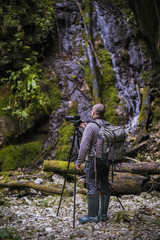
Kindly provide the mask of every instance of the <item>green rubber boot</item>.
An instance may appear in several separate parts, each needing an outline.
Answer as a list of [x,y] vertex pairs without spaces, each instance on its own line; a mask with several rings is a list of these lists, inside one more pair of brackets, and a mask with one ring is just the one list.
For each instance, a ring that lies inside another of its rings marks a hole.
[[97,197],[89,197],[88,195],[87,199],[88,203],[88,215],[84,217],[80,217],[79,220],[80,223],[83,224],[87,223],[88,222],[94,222],[98,223],[99,221],[98,210],[99,212],[99,196]]
[[103,223],[104,222],[108,220],[107,213],[109,204],[110,196],[108,195],[103,195],[102,193],[101,198],[101,206],[100,215],[100,219]]

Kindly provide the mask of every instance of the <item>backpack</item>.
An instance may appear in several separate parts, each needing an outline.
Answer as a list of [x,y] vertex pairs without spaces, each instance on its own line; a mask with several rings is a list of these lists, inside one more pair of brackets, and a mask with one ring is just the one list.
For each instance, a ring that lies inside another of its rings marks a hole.
[[98,135],[96,149],[96,158],[100,163],[102,160],[102,163],[108,166],[112,165],[117,164],[122,162],[124,157],[124,149],[125,133],[124,129],[122,127],[118,126],[110,125],[107,121],[104,125],[104,123],[97,123],[96,121],[92,121],[100,127],[100,129]]

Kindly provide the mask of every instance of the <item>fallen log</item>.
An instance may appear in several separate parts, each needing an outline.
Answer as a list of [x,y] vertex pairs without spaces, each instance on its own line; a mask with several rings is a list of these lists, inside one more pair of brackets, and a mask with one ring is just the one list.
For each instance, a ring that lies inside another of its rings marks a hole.
[[[140,174],[144,175],[159,174],[160,174],[160,163],[154,162],[149,162],[133,163],[129,163],[125,162],[127,163],[117,164],[119,165],[115,166],[115,171],[118,172],[127,172]],[[49,171],[49,172],[53,171],[54,173],[65,174],[67,169],[68,163],[67,161],[57,161],[45,160],[43,164],[43,171]],[[70,174],[74,174],[74,168],[75,166],[73,162],[71,162],[70,165],[68,173]],[[77,174],[79,175],[83,175],[84,173],[83,168],[84,170],[84,165],[82,165],[80,170],[77,170]]]
[[[31,188],[36,190],[37,191],[43,192],[49,194],[61,194],[62,190],[62,187],[60,185],[52,184],[52,186],[48,186],[39,184],[35,184],[34,182],[30,181],[12,181],[10,182],[0,182],[0,188],[9,188],[18,189]],[[74,189],[65,189],[64,191],[64,195],[68,196],[72,196],[74,191]],[[85,189],[77,189],[77,193],[84,194],[88,193],[87,192],[87,190]]]
[[[123,173],[115,173],[114,178],[114,182],[111,181],[112,177],[112,176],[109,177],[110,183],[113,190],[111,193],[112,195],[117,194],[137,194],[141,192],[144,188],[144,186],[148,178],[137,174],[127,173],[129,174]],[[52,182],[52,186],[48,186],[40,184],[35,184],[34,182],[30,181],[11,181],[9,182],[0,182],[0,188],[4,188],[19,189],[31,188],[36,190],[42,192],[42,194],[53,195],[55,194],[60,195],[62,191],[62,187],[61,185],[53,184]],[[72,196],[73,194],[74,189],[69,189],[65,188],[64,193],[65,196]],[[88,190],[84,188],[78,188],[77,190],[77,194],[87,194]]]
[[[111,180],[112,176],[109,176],[109,178],[111,186],[116,194],[138,194],[142,192],[145,188],[145,185],[149,179],[148,177],[142,176],[138,174],[126,173],[115,173],[114,176],[114,181],[112,182]],[[111,193],[113,193],[112,190]]]
[[[47,171],[57,173],[62,175],[66,174],[68,165],[68,161],[57,161],[45,160],[43,164],[43,171]],[[70,162],[70,164],[68,172],[70,174],[74,174],[75,172],[75,164],[72,162]],[[81,166],[80,170],[77,170],[77,174],[79,175],[83,175],[84,173],[84,165],[81,165]]]
[[126,163],[118,164],[118,166],[116,166],[115,171],[118,172],[127,172],[140,174],[144,175],[159,174],[160,174],[160,163],[154,162],[143,162],[139,163]]

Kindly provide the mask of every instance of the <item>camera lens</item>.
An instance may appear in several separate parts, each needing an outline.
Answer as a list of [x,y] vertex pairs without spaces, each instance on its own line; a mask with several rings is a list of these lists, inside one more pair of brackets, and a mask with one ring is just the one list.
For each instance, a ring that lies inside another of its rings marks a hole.
[[66,121],[73,121],[80,120],[80,116],[66,116]]

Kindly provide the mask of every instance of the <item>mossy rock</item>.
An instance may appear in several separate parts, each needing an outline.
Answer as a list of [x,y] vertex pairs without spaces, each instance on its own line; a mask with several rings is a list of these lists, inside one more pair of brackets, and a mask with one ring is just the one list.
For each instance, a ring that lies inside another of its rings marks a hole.
[[72,138],[71,140],[73,133],[74,135],[74,127],[72,123],[64,122],[60,127],[58,131],[58,142],[56,146],[55,155],[55,159],[62,160],[67,160],[67,159],[69,155],[69,151],[71,146]]
[[115,87],[116,79],[113,69],[112,63],[112,59],[108,51],[107,52],[101,43],[102,41],[99,35],[99,40],[97,36],[96,37],[95,47],[98,58],[102,68],[103,75],[102,77],[100,73],[98,68],[97,70],[97,74],[99,79],[100,90],[100,94],[101,100],[104,105],[107,105],[107,111],[105,114],[105,119],[111,123],[114,124],[118,124],[119,118],[118,120],[118,116],[116,112],[116,109],[119,103],[119,100],[118,93]]
[[14,145],[10,145],[0,150],[0,159],[1,171],[4,171],[15,170],[19,168],[23,168],[30,165],[30,164],[36,160],[41,151],[42,143],[39,141],[35,142],[31,142],[24,144]]

